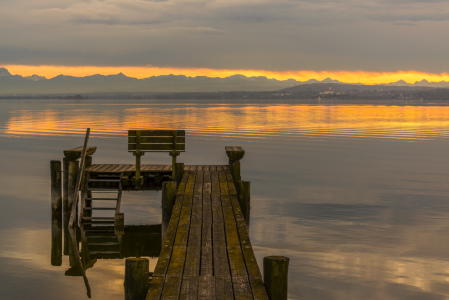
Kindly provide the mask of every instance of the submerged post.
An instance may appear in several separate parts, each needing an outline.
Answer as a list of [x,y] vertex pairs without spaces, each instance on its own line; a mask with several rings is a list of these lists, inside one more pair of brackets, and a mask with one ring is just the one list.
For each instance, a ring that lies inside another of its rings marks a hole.
[[264,282],[268,296],[269,300],[286,300],[288,293],[288,272],[289,258],[281,256],[268,256],[264,257],[263,264]]
[[63,255],[62,248],[63,243],[62,234],[62,212],[58,211],[59,212],[52,212],[51,239],[51,266],[62,266],[62,256]]
[[51,161],[50,163],[51,175],[51,202],[52,212],[55,213],[57,212],[62,213],[62,178],[61,165],[61,161]]
[[144,300],[146,296],[148,290],[149,284],[149,260],[145,258],[127,258],[125,262],[125,280],[124,284],[125,290],[125,300]]
[[249,227],[250,217],[250,182],[248,181],[238,181],[237,184],[238,198],[239,202],[247,227]]

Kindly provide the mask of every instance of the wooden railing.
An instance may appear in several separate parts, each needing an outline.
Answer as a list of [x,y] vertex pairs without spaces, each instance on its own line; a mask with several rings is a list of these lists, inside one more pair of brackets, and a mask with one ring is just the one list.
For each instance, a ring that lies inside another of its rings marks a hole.
[[84,172],[85,163],[86,151],[89,138],[90,130],[90,128],[87,128],[86,133],[83,149],[83,151],[81,157],[80,170],[78,174],[76,185],[76,186],[73,192],[74,194],[71,214],[69,222],[69,227],[73,227],[75,218],[76,218],[76,211],[79,194],[80,187]]

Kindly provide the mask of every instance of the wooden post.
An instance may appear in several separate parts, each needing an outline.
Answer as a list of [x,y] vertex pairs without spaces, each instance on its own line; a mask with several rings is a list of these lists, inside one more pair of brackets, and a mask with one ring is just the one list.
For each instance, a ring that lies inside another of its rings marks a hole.
[[236,161],[234,162],[229,162],[230,171],[235,182],[241,181],[240,165],[240,161]]
[[124,213],[117,213],[119,214],[115,214],[114,227],[115,235],[124,235]]
[[184,173],[184,163],[177,163],[175,164],[176,172],[176,183],[178,186],[181,181]]
[[165,237],[166,231],[168,227],[173,209],[174,204],[175,202],[177,190],[177,186],[175,181],[167,181],[162,183],[162,241]]
[[248,181],[238,181],[237,184],[238,198],[239,202],[242,212],[243,216],[244,216],[247,227],[249,228],[250,218],[250,182]]
[[67,211],[68,207],[68,176],[69,170],[68,172],[69,166],[69,159],[65,157],[63,159],[63,207],[64,213]]
[[145,258],[127,258],[125,262],[125,280],[124,284],[125,290],[125,300],[145,300],[149,285],[149,260]]
[[56,213],[57,212],[62,213],[62,182],[61,165],[61,161],[51,161],[50,163],[51,175],[51,202],[52,212]]
[[235,183],[236,182],[241,181],[240,168],[240,161],[243,157],[245,153],[245,151],[239,146],[227,146],[225,147],[226,153],[229,159],[229,163],[230,171],[233,177]]
[[67,207],[70,212],[72,209],[72,204],[74,200],[74,193],[76,186],[79,169],[79,163],[76,159],[76,161],[71,161],[69,162],[68,173],[68,200]]
[[51,265],[54,266],[61,266],[62,264],[62,244],[63,246],[62,237],[62,211],[52,212],[52,222],[51,233],[52,237],[51,244]]
[[269,300],[286,300],[288,293],[288,272],[289,258],[281,256],[267,256],[269,257],[264,257],[263,264],[264,282],[268,296]]

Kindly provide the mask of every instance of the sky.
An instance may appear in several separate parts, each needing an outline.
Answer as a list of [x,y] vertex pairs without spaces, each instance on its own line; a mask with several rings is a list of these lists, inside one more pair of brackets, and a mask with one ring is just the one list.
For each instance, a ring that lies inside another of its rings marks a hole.
[[[449,2],[440,0],[253,0],[82,0],[0,0],[0,65],[24,74],[39,70],[43,76],[52,77],[56,73],[73,75],[83,67],[84,75],[124,71],[125,75],[137,77],[148,77],[157,73],[185,73],[200,75],[233,73],[266,74],[272,77],[283,78],[289,74],[303,74],[305,78],[318,74],[336,79],[340,76],[356,76],[375,77],[384,74],[398,74],[392,80],[404,79],[412,82],[426,78],[437,81],[448,77],[449,69],[447,58],[449,43],[446,34],[449,30]],[[403,74],[415,74],[407,80]],[[51,73],[47,65],[57,69]],[[46,66],[39,69],[34,66]]]

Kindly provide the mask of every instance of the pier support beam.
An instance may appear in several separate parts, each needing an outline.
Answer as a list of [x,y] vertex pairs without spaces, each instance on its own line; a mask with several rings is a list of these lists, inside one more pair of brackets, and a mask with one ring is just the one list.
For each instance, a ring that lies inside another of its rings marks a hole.
[[76,159],[76,161],[69,161],[68,172],[68,198],[67,207],[69,211],[71,211],[75,193],[76,183],[78,177],[79,169],[79,163]]
[[148,290],[149,284],[149,260],[145,258],[127,258],[125,262],[125,280],[124,284],[125,290],[125,300],[144,300],[146,296]]
[[238,196],[239,203],[246,223],[246,225],[249,229],[250,217],[250,182],[248,181],[240,181],[235,185],[237,186]]
[[173,208],[175,202],[177,190],[177,185],[175,181],[167,181],[162,183],[162,241],[164,240],[170,219],[172,214]]
[[61,214],[62,212],[62,178],[61,165],[61,161],[51,161],[50,163],[51,177],[51,202],[52,212],[55,213],[57,212]]
[[263,264],[264,281],[269,300],[286,300],[288,293],[288,274],[289,258],[281,256],[267,256],[269,257],[264,257]]
[[184,174],[184,163],[176,163],[175,166],[175,173],[176,183],[178,186],[181,181]]

